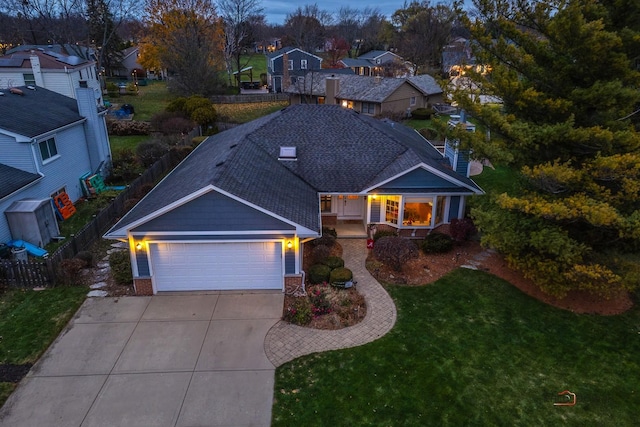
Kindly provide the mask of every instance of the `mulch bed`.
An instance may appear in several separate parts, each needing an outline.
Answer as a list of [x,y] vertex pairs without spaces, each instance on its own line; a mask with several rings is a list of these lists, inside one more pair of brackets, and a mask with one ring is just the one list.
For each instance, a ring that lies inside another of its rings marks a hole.
[[16,364],[0,364],[0,382],[4,382],[17,383],[27,374],[32,366],[32,364],[14,365]]

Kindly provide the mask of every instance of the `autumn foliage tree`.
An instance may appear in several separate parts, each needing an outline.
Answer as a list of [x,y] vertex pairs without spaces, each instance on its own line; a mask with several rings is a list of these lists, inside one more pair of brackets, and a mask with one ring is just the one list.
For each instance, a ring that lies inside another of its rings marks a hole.
[[453,133],[465,145],[470,145],[476,154],[519,171],[523,183],[512,191],[490,196],[491,200],[471,212],[483,236],[483,241],[504,253],[509,262],[550,294],[565,295],[569,290],[580,289],[606,296],[618,290],[635,288],[640,280],[639,254],[640,246],[640,138],[636,127],[640,124],[640,74],[634,62],[640,55],[640,21],[626,18],[640,14],[640,4],[626,1],[625,14],[620,14],[615,5],[593,0],[545,1],[528,2],[475,0],[479,15],[466,21],[478,46],[477,57],[491,71],[486,75],[471,75],[482,90],[500,97],[504,103],[498,108],[473,102],[477,99],[458,92],[457,100],[491,131],[490,139],[484,131],[473,134],[458,130]]
[[208,95],[219,91],[223,83],[219,72],[224,69],[223,50],[224,33],[222,24],[215,12],[215,6],[211,0],[146,0],[144,22],[146,26],[146,34],[140,45],[140,62],[146,69],[167,69],[171,78],[170,90],[182,95]]

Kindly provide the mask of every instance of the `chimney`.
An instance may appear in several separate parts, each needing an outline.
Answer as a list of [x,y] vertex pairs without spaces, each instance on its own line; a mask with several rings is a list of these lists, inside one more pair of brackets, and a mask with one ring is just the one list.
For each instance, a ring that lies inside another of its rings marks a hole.
[[41,70],[41,66],[39,61],[39,57],[34,53],[33,52],[30,56],[31,67],[33,73],[36,86],[43,87],[44,87],[44,83],[42,74]]
[[289,73],[289,64],[288,53],[285,52],[283,55],[283,69],[282,76],[283,74],[281,85],[281,91],[284,93],[291,83]]
[[330,105],[336,105],[337,103],[336,97],[339,91],[340,83],[340,79],[334,75],[325,79],[325,104]]
[[106,127],[106,123],[104,114],[99,114],[95,89],[81,86],[75,89],[79,115],[86,118],[84,127],[90,161],[93,173],[100,173],[104,175],[110,167],[110,164],[104,164],[103,159],[107,159],[110,163],[111,153]]

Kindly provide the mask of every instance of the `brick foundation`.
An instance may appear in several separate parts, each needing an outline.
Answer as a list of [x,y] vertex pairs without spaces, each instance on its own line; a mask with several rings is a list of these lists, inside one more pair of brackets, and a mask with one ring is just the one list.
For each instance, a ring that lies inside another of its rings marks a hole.
[[325,226],[335,226],[337,223],[337,215],[322,215],[322,225]]
[[287,275],[284,277],[285,291],[286,294],[291,294],[298,290],[302,288],[302,274],[293,274],[291,275]]
[[153,295],[153,290],[151,278],[134,278],[134,286],[135,292],[137,296],[148,296]]

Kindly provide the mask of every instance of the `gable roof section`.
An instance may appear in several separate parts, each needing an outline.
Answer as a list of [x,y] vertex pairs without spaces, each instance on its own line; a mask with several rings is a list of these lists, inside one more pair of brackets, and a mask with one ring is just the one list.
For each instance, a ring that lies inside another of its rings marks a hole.
[[390,54],[397,58],[398,59],[402,59],[400,56],[394,53],[389,51],[377,50],[373,50],[359,56],[358,55],[358,59],[362,59],[370,61],[374,61],[378,58],[386,54]]
[[[216,191],[212,190],[186,203],[132,229],[133,233],[157,232],[165,233],[170,229],[170,233],[193,232],[227,232],[231,230],[240,232],[267,230],[295,230],[294,226],[257,210],[232,198],[226,196]],[[216,215],[210,215],[215,209]]]
[[444,93],[442,89],[435,79],[431,76],[427,74],[422,74],[424,75],[419,75],[407,77],[407,80],[412,83],[419,88],[425,93],[429,95]]
[[0,200],[34,182],[41,178],[41,175],[35,174],[0,163]]
[[[384,122],[335,105],[293,105],[280,111],[207,138],[173,171],[168,175],[107,233],[105,237],[121,237],[123,231],[136,227],[213,190],[224,194],[289,224],[298,225],[320,233],[319,193],[366,193],[367,189],[378,186],[414,169],[423,167],[456,186],[471,188],[465,192],[481,192],[474,182],[452,171],[444,157],[415,131],[391,122]],[[278,160],[281,146],[296,146],[296,160]],[[174,229],[180,229],[175,216]],[[168,232],[168,224],[162,224]]]
[[44,51],[40,50],[36,50],[30,52],[20,51],[9,54],[1,58],[0,64],[0,68],[25,68],[31,70],[32,68],[30,56],[38,56],[41,70],[53,70],[64,71],[70,69],[83,69],[90,65],[95,64],[91,61],[74,55],[68,55],[48,50]]
[[[333,77],[337,77],[340,83],[336,98],[349,100],[380,103],[383,102],[404,84],[410,84],[418,91],[426,95],[443,92],[434,80],[432,81],[439,90],[436,92],[425,92],[425,84],[418,85],[408,78],[384,78],[369,76],[363,76],[352,74],[334,74]],[[308,72],[305,77],[303,84],[299,84],[290,85],[286,92],[293,93],[297,93],[312,94],[316,96],[326,96],[326,85],[325,81],[328,76],[327,73]]]
[[76,100],[38,86],[35,90],[20,87],[24,95],[11,94],[8,90],[3,90],[5,96],[0,96],[0,132],[4,131],[32,138],[55,130],[70,124],[85,120],[78,112],[78,108]]
[[286,53],[288,54],[296,50],[307,55],[312,56],[316,58],[322,62],[322,58],[320,57],[305,51],[299,48],[293,47],[284,47],[267,55],[268,59],[275,59],[285,54]]

